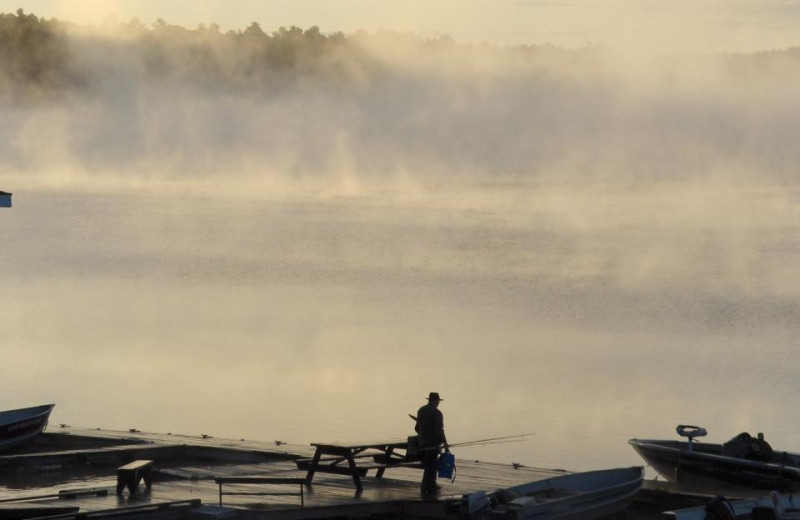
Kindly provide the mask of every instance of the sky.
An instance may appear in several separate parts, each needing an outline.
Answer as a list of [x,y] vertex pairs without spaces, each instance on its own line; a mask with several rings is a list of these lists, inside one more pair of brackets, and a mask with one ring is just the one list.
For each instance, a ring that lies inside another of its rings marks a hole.
[[485,42],[503,45],[551,43],[571,48],[594,44],[605,44],[620,50],[652,50],[669,53],[694,52],[746,52],[777,49],[800,45],[800,0],[402,0],[171,0],[167,2],[150,0],[0,0],[0,12],[15,12],[19,7],[38,16],[85,24],[99,24],[112,17],[124,22],[136,17],[147,25],[159,19],[189,28],[216,22],[224,31],[242,29],[256,21],[268,32],[283,26],[318,27],[325,32],[385,29],[412,33],[425,37],[448,35],[461,42]]
[[[635,455],[623,440],[678,421],[725,424],[720,433],[773,425],[791,439],[798,422],[780,404],[798,392],[787,357],[796,344],[800,287],[800,196],[796,187],[800,114],[797,61],[708,59],[619,59],[616,53],[533,53],[530,60],[509,53],[435,46],[392,46],[377,38],[373,54],[332,55],[331,75],[274,74],[237,85],[235,73],[217,89],[175,66],[175,75],[149,72],[136,48],[76,37],[70,41],[77,71],[87,71],[87,86],[20,108],[15,97],[0,95],[0,188],[14,193],[14,208],[2,215],[8,244],[0,253],[10,297],[0,299],[0,328],[14,346],[0,396],[56,395],[65,423],[258,438],[279,423],[289,439],[346,438],[335,430],[367,410],[383,410],[374,427],[408,426],[407,412],[438,382],[461,436],[481,439],[487,424],[502,434],[539,430],[539,453],[563,455],[564,431],[570,435],[570,457],[584,465],[587,456]],[[628,51],[698,52],[753,51],[800,45],[800,0],[213,0],[0,0],[0,12],[24,11],[85,25],[136,18],[147,25],[159,19],[189,28],[214,23],[233,31],[257,21],[266,31],[292,25],[329,32],[385,29],[499,44],[555,44],[570,47],[604,43]],[[687,411],[684,395],[660,391],[678,382],[698,396]],[[64,380],[51,376],[76,357],[87,361]],[[392,378],[386,378],[385,357],[383,351],[400,359]],[[232,389],[222,403],[212,379],[219,378]],[[290,367],[278,377],[262,376],[275,365]],[[572,467],[558,460],[530,458],[538,464]],[[165,63],[181,65],[180,46]],[[420,371],[421,352],[436,356]],[[536,400],[543,387],[558,399]],[[352,358],[365,363],[352,379]],[[237,53],[227,53],[217,63],[236,62]],[[756,396],[751,381],[767,382]],[[287,384],[304,378],[320,386]],[[223,417],[202,413],[211,404]],[[489,419],[474,421],[478,409]]]

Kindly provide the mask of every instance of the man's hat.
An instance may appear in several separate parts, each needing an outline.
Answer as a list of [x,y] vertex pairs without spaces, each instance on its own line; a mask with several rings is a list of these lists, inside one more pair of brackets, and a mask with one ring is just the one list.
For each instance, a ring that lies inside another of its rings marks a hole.
[[428,398],[426,398],[430,401],[440,401],[442,400],[439,395],[438,392],[430,392]]

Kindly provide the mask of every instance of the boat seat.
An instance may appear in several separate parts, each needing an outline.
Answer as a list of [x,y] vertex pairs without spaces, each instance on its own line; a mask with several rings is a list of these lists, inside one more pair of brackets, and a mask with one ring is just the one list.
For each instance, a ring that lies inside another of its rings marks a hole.
[[520,497],[519,493],[514,492],[510,490],[504,489],[499,489],[494,492],[493,497],[495,502],[499,505],[507,504]]
[[770,507],[753,507],[751,515],[752,520],[778,520],[778,515],[774,508]]
[[[551,488],[538,495],[545,499],[549,500],[557,498],[563,498],[580,494],[582,493],[566,489],[556,488]],[[536,494],[533,496],[537,496]]]
[[[254,476],[246,477],[223,477],[215,477],[215,481],[219,486],[219,508],[223,507],[223,495],[281,495],[300,496],[301,507],[304,507],[304,489],[308,484],[305,478],[269,477]],[[260,484],[283,485],[299,485],[299,491],[276,491],[272,490],[268,491],[253,492],[233,491],[223,491],[223,484]]]

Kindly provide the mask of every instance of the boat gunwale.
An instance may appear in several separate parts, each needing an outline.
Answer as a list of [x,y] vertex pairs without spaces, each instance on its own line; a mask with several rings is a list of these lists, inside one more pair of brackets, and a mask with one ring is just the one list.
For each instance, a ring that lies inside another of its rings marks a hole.
[[[640,448],[646,452],[649,448],[654,453],[667,454],[675,458],[678,463],[682,460],[694,460],[700,463],[715,464],[719,466],[732,466],[745,469],[765,471],[779,475],[788,476],[795,479],[800,479],[800,462],[798,465],[754,460],[719,454],[705,452],[701,450],[688,451],[688,446],[683,449],[663,445],[658,442],[682,442],[680,441],[660,441],[636,439],[629,439],[629,443],[649,465],[653,465],[648,454],[641,452]],[[800,454],[786,451],[776,451],[800,461]],[[694,446],[722,446],[714,443],[694,443]]]
[[614,488],[620,486],[624,486],[644,479],[644,466],[631,466],[629,467],[613,468],[588,471],[568,474],[549,478],[533,482],[510,487],[505,491],[510,491],[529,486],[542,486],[543,488],[537,491],[529,491],[521,495],[518,498],[551,488],[570,490],[579,493],[586,493],[591,491],[580,490],[561,485],[556,485],[561,481],[578,480],[582,481],[596,478],[602,474],[618,474],[620,480],[607,487]]
[[613,484],[595,489],[583,490],[575,490],[567,486],[551,485],[541,491],[552,489],[569,491],[573,494],[551,498],[543,497],[540,501],[522,500],[526,499],[535,499],[532,493],[524,494],[505,504],[505,508],[510,511],[529,510],[525,518],[538,515],[558,504],[570,504],[569,510],[572,512],[573,507],[589,509],[598,503],[606,502],[610,505],[618,502],[622,503],[630,499],[638,493],[642,486],[644,478],[644,468],[640,466],[631,466],[631,467],[607,469],[584,472],[547,479],[537,482],[544,484],[549,484],[554,480],[564,479],[572,476],[589,478],[604,473],[617,473],[628,476],[626,480],[613,483]]
[[[50,414],[55,406],[54,402],[53,404],[40,405],[9,410],[0,411],[0,429],[19,422],[38,418]],[[20,412],[27,412],[25,411],[36,412],[25,415]],[[11,419],[7,419],[3,423],[4,417],[11,416]]]

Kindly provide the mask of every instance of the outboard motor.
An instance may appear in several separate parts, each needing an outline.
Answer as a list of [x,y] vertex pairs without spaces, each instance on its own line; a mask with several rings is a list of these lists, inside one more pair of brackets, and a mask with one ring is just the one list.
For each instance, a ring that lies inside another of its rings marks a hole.
[[732,457],[754,460],[768,461],[771,460],[772,450],[771,446],[764,439],[763,433],[759,433],[757,438],[753,438],[748,432],[742,432],[722,445],[722,455]]
[[721,496],[715,496],[705,507],[705,520],[735,520],[735,514],[732,506],[726,498]]
[[459,518],[463,520],[473,520],[484,517],[488,510],[490,502],[487,494],[483,491],[477,491],[462,495],[461,500],[459,514]]
[[739,458],[746,458],[749,452],[749,448],[754,439],[748,432],[742,432],[722,445],[722,455],[725,456]]
[[763,433],[758,433],[757,437],[751,445],[751,456],[756,459],[769,462],[772,458],[773,448],[765,441]]

